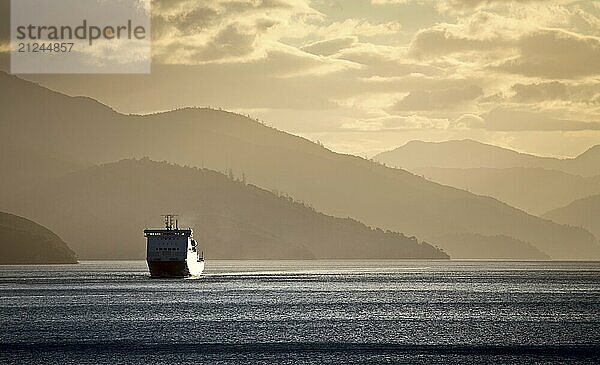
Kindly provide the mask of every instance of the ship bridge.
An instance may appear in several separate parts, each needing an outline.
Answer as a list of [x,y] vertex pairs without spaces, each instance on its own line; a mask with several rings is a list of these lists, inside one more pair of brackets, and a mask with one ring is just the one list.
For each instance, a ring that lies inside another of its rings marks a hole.
[[191,237],[193,233],[192,228],[184,229],[179,229],[178,224],[178,215],[172,214],[162,215],[165,223],[165,228],[161,229],[145,229],[143,234],[147,237],[149,236],[162,235],[174,235]]
[[189,229],[146,229],[144,230],[144,234],[146,237],[156,235],[172,235],[189,236],[187,237],[192,236],[193,232],[192,229],[188,228]]

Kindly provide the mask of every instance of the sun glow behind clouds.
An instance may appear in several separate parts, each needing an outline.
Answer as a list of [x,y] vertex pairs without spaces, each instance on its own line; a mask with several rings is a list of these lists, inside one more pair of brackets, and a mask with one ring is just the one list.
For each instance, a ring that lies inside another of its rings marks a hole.
[[[575,155],[600,140],[600,6],[594,2],[561,0],[543,1],[450,0],[433,2],[417,0],[367,0],[345,1],[313,0],[214,1],[156,0],[153,4],[153,74],[146,79],[101,79],[85,85],[76,79],[43,79],[51,86],[89,95],[125,112],[142,112],[191,105],[223,106],[231,109],[256,111],[254,115],[277,127],[321,141],[339,151],[370,154],[402,144],[408,139],[441,140],[455,138],[474,138],[535,153],[558,155]],[[119,92],[105,90],[116,82],[125,85]],[[157,91],[151,93],[137,93],[150,85]]]

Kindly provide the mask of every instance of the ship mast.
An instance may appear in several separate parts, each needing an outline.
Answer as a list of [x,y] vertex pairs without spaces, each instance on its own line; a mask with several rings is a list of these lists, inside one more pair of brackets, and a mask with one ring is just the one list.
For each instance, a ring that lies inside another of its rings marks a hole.
[[176,218],[179,215],[173,214],[167,214],[165,215],[160,215],[163,217],[165,224],[165,229],[169,230],[178,229],[178,222]]

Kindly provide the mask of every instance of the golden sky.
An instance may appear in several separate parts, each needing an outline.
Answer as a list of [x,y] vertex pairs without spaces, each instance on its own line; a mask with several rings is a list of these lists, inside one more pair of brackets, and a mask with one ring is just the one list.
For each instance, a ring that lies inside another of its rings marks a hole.
[[[260,1],[218,0],[210,1],[162,0],[153,2],[153,71],[151,75],[112,76],[92,75],[71,75],[23,76],[69,94],[91,96],[120,111],[142,113],[185,106],[207,106],[220,107],[257,117],[278,128],[316,140],[337,151],[369,156],[416,139],[434,141],[462,138],[470,138],[533,153],[563,156],[575,155],[600,142],[600,1],[518,1],[453,0],[445,1],[403,0],[267,0]],[[2,64],[5,68],[8,48],[4,42]],[[2,18],[7,16],[6,0],[2,0]],[[3,28],[1,37],[7,39],[7,31]]]

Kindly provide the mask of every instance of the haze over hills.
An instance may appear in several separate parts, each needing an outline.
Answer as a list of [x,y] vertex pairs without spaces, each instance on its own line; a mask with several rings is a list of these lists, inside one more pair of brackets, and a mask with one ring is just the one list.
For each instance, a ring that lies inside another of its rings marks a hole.
[[500,235],[492,236],[486,236],[474,233],[459,233],[455,234],[449,234],[438,237],[437,240],[451,246],[456,257],[467,259],[485,259],[508,260],[547,260],[551,257],[529,243],[505,236]]
[[0,264],[73,264],[78,262],[75,254],[63,240],[53,232],[46,228],[28,219],[11,214],[0,212]]
[[141,231],[152,223],[161,224],[160,215],[166,212],[180,212],[180,223],[194,227],[197,238],[208,257],[236,259],[246,258],[269,259],[355,258],[376,259],[447,259],[447,255],[431,246],[400,234],[370,228],[352,219],[326,216],[287,197],[282,197],[243,182],[230,180],[223,174],[204,169],[186,168],[144,159],[140,160],[125,160],[72,173],[40,185],[36,188],[2,203],[45,223],[68,240],[83,259],[141,259],[145,257],[145,242]]
[[543,216],[545,217],[564,224],[583,227],[596,235],[596,237],[600,237],[600,194],[576,200],[565,207],[558,208],[548,212]]
[[3,196],[11,196],[17,193],[22,192],[33,186],[41,180],[60,176],[77,170],[86,167],[88,164],[79,163],[69,159],[58,158],[54,157],[50,154],[46,154],[33,148],[24,148],[7,144],[0,145],[0,169],[5,172],[0,180],[0,198]]
[[465,189],[474,193],[494,197],[515,207],[523,209],[532,214],[541,215],[549,210],[567,205],[574,200],[594,194],[600,193],[600,176],[586,177],[570,174],[561,171],[536,168],[527,168],[519,167],[499,169],[493,168],[472,168],[468,169],[454,168],[421,167],[410,169],[415,173],[442,184]]
[[[431,182],[402,170],[389,168],[354,156],[337,154],[307,140],[263,125],[241,115],[207,109],[185,109],[146,116],[122,115],[90,99],[69,97],[5,74],[0,76],[0,94],[8,106],[0,111],[2,143],[29,146],[52,152],[53,157],[72,158],[76,162],[93,163],[108,162],[133,156],[142,156],[221,171],[231,169],[236,176],[245,175],[250,183],[272,190],[276,189],[308,203],[324,213],[336,216],[350,216],[370,225],[400,232],[428,240],[450,234],[471,233],[491,237],[510,237],[511,242],[526,242],[556,259],[588,259],[598,257],[598,244],[590,233],[582,229],[564,226],[533,216],[493,199]],[[453,244],[434,240],[452,256]],[[486,247],[485,251],[491,256],[493,247]]]
[[374,156],[374,159],[390,166],[407,169],[411,171],[416,168],[429,167],[454,168],[507,168],[520,167],[550,169],[557,170],[577,175],[586,176],[600,175],[600,145],[594,146],[578,156],[574,158],[561,159],[537,156],[518,152],[508,149],[471,140],[452,140],[443,142],[434,142],[412,141],[391,151],[384,152]]

